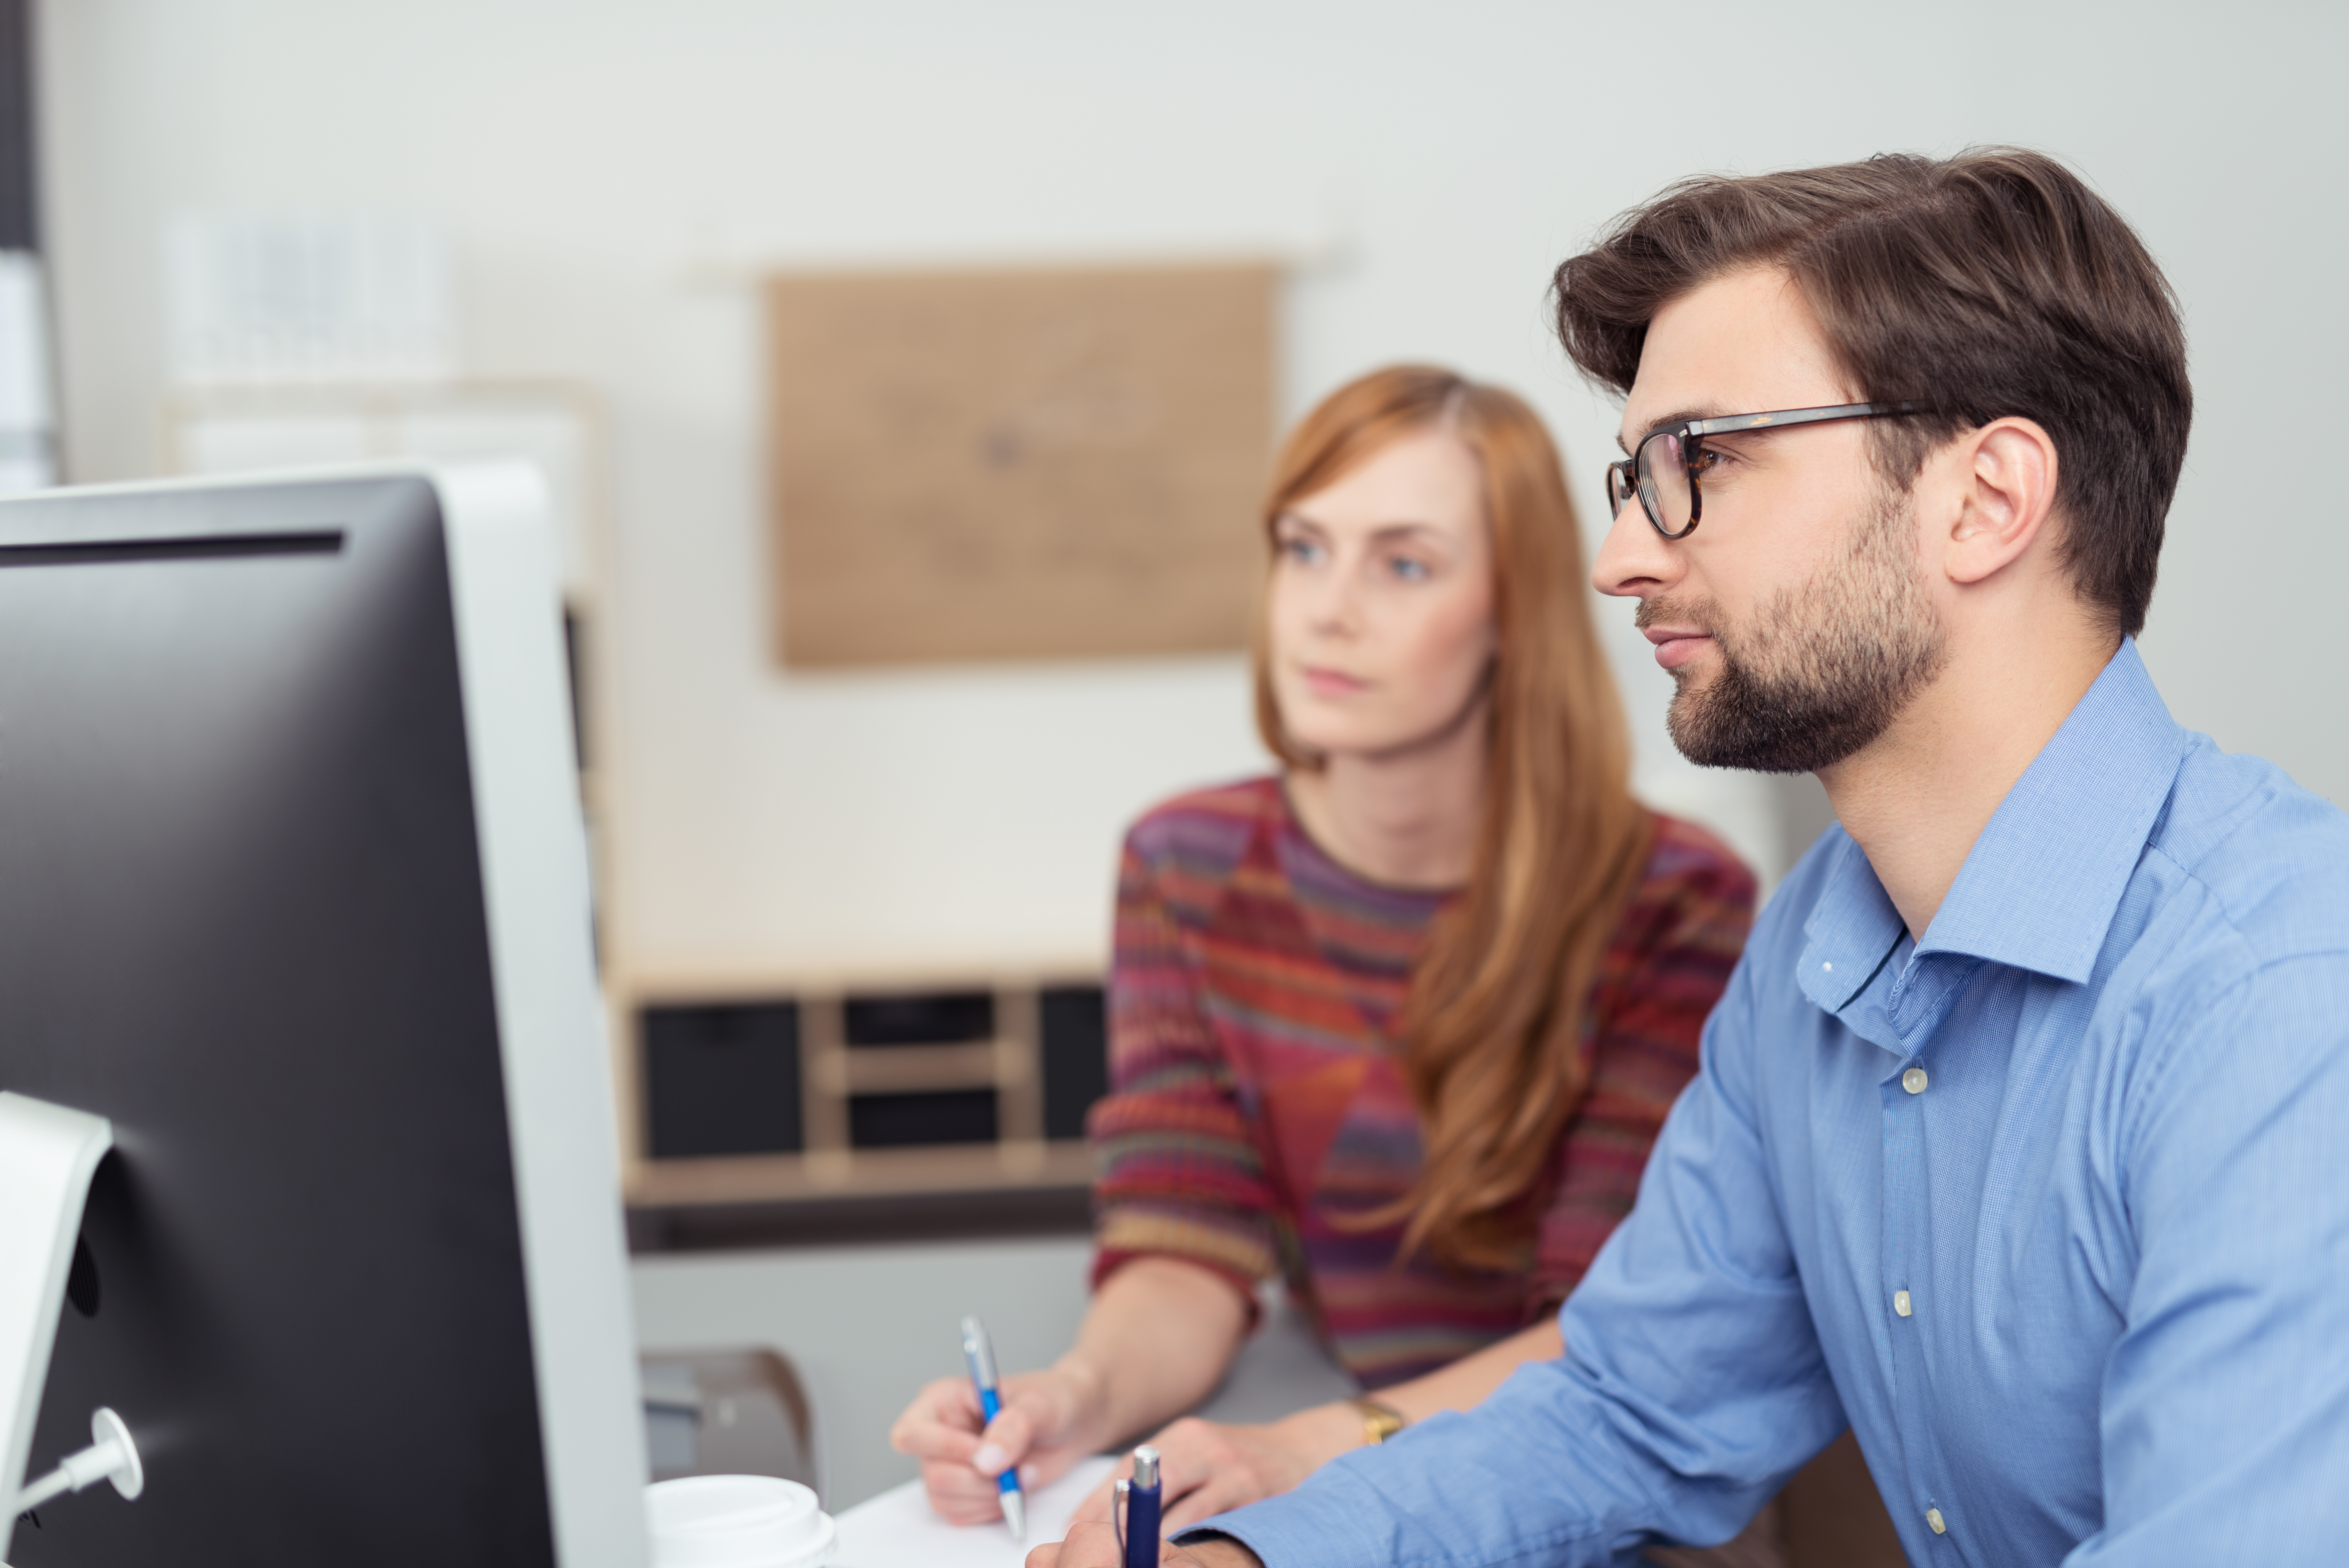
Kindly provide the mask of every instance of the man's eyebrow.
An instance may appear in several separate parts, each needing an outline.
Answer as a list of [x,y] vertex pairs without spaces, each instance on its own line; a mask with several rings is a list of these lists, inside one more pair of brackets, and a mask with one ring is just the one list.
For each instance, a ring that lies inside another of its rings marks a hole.
[[[1678,424],[1720,417],[1718,409],[1707,407],[1683,409],[1664,414],[1650,421],[1639,438],[1643,440],[1657,431]],[[1619,430],[1616,438],[1618,446],[1628,457],[1636,447],[1636,442],[1627,446]]]

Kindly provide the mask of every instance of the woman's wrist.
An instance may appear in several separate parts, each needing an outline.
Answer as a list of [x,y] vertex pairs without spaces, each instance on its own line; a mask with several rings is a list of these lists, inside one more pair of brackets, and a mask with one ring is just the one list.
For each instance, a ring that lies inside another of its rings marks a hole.
[[1367,1444],[1368,1434],[1362,1416],[1350,1402],[1340,1401],[1300,1410],[1271,1425],[1283,1445],[1310,1460],[1310,1468],[1318,1469],[1321,1464]]
[[1081,1444],[1086,1451],[1097,1450],[1117,1435],[1111,1430],[1108,1380],[1103,1370],[1086,1358],[1081,1351],[1072,1349],[1054,1363],[1048,1372],[1060,1382],[1063,1405],[1061,1432],[1066,1441]]

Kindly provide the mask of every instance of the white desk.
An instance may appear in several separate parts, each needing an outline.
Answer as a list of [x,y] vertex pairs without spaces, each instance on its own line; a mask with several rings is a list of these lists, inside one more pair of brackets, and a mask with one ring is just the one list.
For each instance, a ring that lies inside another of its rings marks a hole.
[[1069,1474],[1029,1498],[1031,1533],[1027,1543],[1017,1542],[1002,1522],[964,1528],[947,1524],[931,1510],[917,1480],[891,1490],[840,1515],[838,1550],[833,1568],[1019,1568],[1032,1546],[1062,1539],[1070,1514],[1113,1468],[1112,1455],[1082,1460]]

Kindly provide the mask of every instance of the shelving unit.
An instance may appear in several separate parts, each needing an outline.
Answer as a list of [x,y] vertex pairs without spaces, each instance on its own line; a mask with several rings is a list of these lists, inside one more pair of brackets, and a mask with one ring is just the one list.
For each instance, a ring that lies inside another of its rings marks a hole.
[[614,998],[625,1074],[624,1112],[628,1202],[636,1209],[674,1210],[863,1199],[1083,1191],[1092,1176],[1083,1115],[1107,1081],[1099,975],[1071,975],[814,982],[761,987],[626,987]]

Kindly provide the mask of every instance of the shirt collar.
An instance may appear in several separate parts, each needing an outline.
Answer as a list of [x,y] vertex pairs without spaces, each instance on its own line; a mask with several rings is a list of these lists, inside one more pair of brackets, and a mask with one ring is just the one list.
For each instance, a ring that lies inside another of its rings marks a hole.
[[[2100,676],[2005,797],[1970,852],[1917,952],[1967,954],[2078,983],[2088,979],[2111,920],[2174,782],[2187,740],[2157,692],[2132,638],[2126,638]],[[1816,1006],[1837,1013],[1859,993],[1899,941],[1902,920],[1857,843],[1844,840],[1807,920],[1799,985]]]
[[2102,674],[2009,792],[1975,843],[1918,950],[1967,954],[2077,984],[2088,979],[2116,910],[2170,793],[2186,749],[2187,734],[2169,715],[2131,638],[2126,638]]
[[1823,886],[1805,925],[1806,943],[1798,975],[1799,986],[1815,1004],[1831,1013],[1840,1012],[1866,985],[1898,943],[1904,928],[1902,920],[1859,845],[1837,830],[1843,841],[1829,852],[1836,857],[1826,871]]

